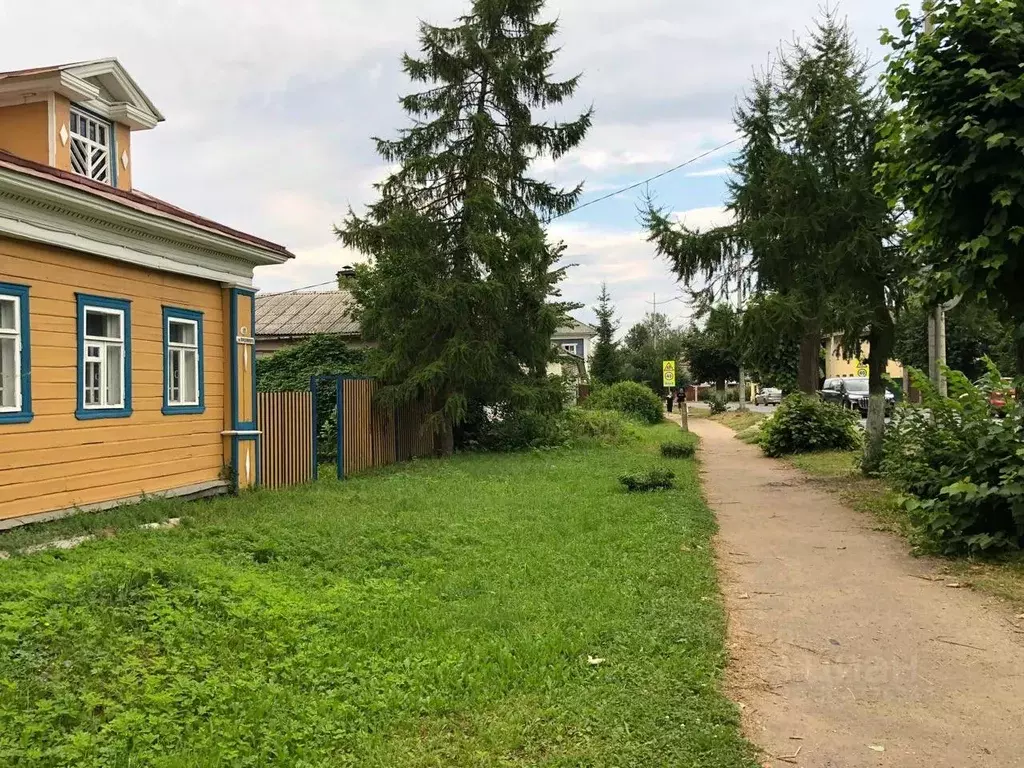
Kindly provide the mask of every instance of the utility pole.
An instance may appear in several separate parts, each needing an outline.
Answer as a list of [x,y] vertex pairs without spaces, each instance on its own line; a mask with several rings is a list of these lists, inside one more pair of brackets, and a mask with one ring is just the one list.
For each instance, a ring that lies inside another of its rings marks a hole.
[[[737,311],[742,314],[745,298],[745,291],[743,273],[742,253],[738,252],[736,259],[737,281]],[[738,385],[738,407],[740,411],[746,411],[746,378],[745,371],[741,358],[739,362]]]
[[[948,396],[947,382],[942,370],[946,363],[946,312],[960,302],[958,298],[946,305],[940,301],[929,316],[928,331],[929,369],[929,377],[942,397]],[[924,4],[924,34],[931,34],[935,28],[930,1]]]

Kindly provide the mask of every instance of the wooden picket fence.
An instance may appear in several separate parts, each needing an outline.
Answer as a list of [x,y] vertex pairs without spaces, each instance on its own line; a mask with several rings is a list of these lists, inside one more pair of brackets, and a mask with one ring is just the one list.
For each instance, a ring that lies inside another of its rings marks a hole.
[[373,402],[379,385],[376,381],[368,379],[343,379],[341,430],[344,438],[342,449],[342,476],[431,454],[433,450],[433,436],[422,428],[427,409],[419,404],[406,405],[398,409],[389,409]]
[[262,434],[260,440],[260,460],[261,484],[269,488],[276,488],[303,483],[314,478],[313,453],[314,430],[312,392],[257,392],[257,412],[258,424]]
[[[373,401],[379,386],[375,380],[324,376],[334,396],[331,401],[341,403],[338,429],[341,438],[337,445],[337,473],[340,478],[372,468],[432,455],[434,448],[433,434],[424,425],[428,411],[426,404],[414,403],[394,409],[385,407]],[[316,478],[318,470],[318,433],[317,394],[323,391],[324,381],[315,381],[310,392],[260,392],[257,396],[258,425],[261,432],[260,447],[261,484],[270,489],[308,482]]]

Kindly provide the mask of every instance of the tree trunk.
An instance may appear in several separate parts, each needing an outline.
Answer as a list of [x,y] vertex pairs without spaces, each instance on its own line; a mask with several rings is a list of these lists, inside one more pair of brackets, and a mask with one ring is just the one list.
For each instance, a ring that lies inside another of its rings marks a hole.
[[1016,380],[1017,382],[1016,393],[1017,403],[1024,402],[1024,323],[1017,330],[1017,335],[1015,340],[1016,362]]
[[821,318],[813,318],[805,321],[804,326],[804,332],[800,342],[800,354],[798,368],[798,385],[800,392],[810,395],[816,394],[819,390],[819,370],[821,347]]
[[721,393],[725,392],[726,386],[726,382],[724,378],[716,380],[716,391]]
[[893,345],[894,333],[894,326],[887,308],[881,305],[876,311],[868,338],[869,344],[869,407],[867,419],[862,469],[865,474],[874,475],[880,471],[884,455],[886,392],[884,376]]

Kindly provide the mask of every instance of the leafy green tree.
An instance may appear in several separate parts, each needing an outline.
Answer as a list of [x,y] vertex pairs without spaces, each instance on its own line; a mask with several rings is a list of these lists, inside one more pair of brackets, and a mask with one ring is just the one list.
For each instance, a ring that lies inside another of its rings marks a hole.
[[915,17],[905,4],[897,10],[898,30],[884,33],[882,42],[893,47],[886,78],[890,99],[902,106],[886,125],[885,161],[879,165],[880,176],[894,203],[903,205],[910,214],[909,246],[929,272],[931,297],[948,298],[962,293],[985,301],[1015,328],[1016,370],[1024,371],[1024,179],[1024,90],[1020,67],[1024,41],[1024,4],[999,0],[930,0],[925,12]]
[[602,283],[602,289],[598,299],[598,304],[594,310],[598,320],[598,332],[595,349],[590,362],[590,372],[595,381],[606,384],[611,384],[621,380],[623,372],[622,353],[614,337],[618,327],[615,317],[615,310],[606,283]]
[[720,304],[709,309],[703,328],[692,327],[685,337],[684,350],[690,371],[699,382],[715,382],[717,390],[724,391],[728,380],[737,380],[739,372],[741,323],[740,315],[730,305]]
[[651,390],[660,395],[664,392],[663,379],[663,362],[670,360],[677,362],[677,387],[686,387],[690,382],[690,373],[683,364],[685,360],[685,332],[672,326],[667,317],[660,313],[647,314],[643,321],[631,327],[624,340],[624,355],[625,359],[624,374],[626,379],[647,385]]
[[[947,342],[947,366],[961,372],[971,381],[977,381],[987,373],[983,358],[989,356],[1004,375],[1014,376],[1020,373],[1015,364],[1014,335],[1012,327],[1003,322],[991,308],[978,302],[964,301],[947,314],[946,338]],[[928,370],[928,341],[927,334],[930,306],[923,297],[916,297],[901,314],[897,323],[896,338],[893,357],[905,366]]]
[[739,340],[741,358],[749,375],[763,386],[779,388],[788,394],[797,391],[797,373],[800,361],[800,327],[792,325],[792,319],[786,307],[777,307],[773,294],[758,294],[751,298],[744,309]]
[[547,380],[547,364],[557,356],[550,338],[572,306],[557,299],[564,270],[556,266],[564,247],[547,241],[543,220],[570,210],[578,200],[582,186],[567,191],[526,175],[532,162],[543,155],[556,159],[581,143],[591,123],[590,111],[569,122],[538,122],[533,112],[561,104],[577,90],[578,77],[553,82],[555,22],[538,22],[543,0],[475,0],[452,28],[421,24],[421,58],[403,57],[404,72],[426,88],[400,100],[412,123],[394,139],[376,139],[378,154],[397,169],[377,187],[379,199],[361,216],[350,210],[338,233],[343,243],[371,257],[371,263],[358,269],[353,287],[364,337],[378,345],[369,358],[372,371],[384,381],[381,398],[393,401],[428,400],[439,450],[451,447],[454,426],[468,419],[475,406],[555,408],[562,396]]

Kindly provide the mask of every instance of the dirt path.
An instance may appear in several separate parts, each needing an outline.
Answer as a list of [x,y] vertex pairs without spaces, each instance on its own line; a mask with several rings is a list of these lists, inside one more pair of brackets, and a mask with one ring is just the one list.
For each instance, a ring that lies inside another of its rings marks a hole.
[[1004,606],[969,590],[949,588],[950,579],[935,580],[935,565],[906,555],[906,543],[891,535],[873,531],[871,518],[845,508],[832,496],[809,485],[798,471],[762,457],[759,450],[735,439],[731,430],[708,420],[693,419],[690,428],[702,437],[703,487],[722,527],[717,546],[730,622],[730,693],[741,706],[748,737],[767,753],[764,765],[851,768],[866,766],[947,768],[1024,766],[1024,634],[1013,628],[1013,616]]

